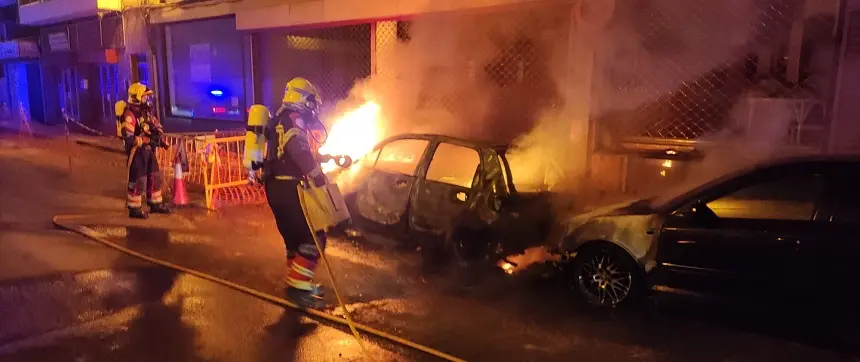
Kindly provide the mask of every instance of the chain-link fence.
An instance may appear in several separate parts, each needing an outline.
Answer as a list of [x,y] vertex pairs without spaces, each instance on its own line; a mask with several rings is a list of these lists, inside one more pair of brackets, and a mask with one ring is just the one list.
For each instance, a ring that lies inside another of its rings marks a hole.
[[797,144],[821,147],[826,126],[823,102],[830,87],[837,36],[835,32],[837,1],[777,0],[627,0],[617,1],[612,24],[606,31],[597,51],[597,105],[593,113],[603,133],[620,138],[642,138],[689,141],[701,139],[720,132],[738,132],[755,137],[760,134]]

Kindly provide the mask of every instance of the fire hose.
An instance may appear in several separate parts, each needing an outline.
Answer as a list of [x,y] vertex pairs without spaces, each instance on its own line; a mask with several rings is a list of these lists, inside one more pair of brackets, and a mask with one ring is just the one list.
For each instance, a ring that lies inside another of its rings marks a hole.
[[[288,300],[269,294],[205,273],[144,254],[114,243],[98,232],[86,226],[73,224],[73,220],[96,216],[105,216],[98,214],[69,214],[53,216],[53,224],[60,228],[77,233],[124,253],[157,265],[171,269],[222,285],[280,306],[288,307],[325,320],[331,322],[347,326],[348,320],[319,310],[302,307]],[[353,322],[353,327],[364,332],[434,356],[444,360],[458,362],[465,362],[465,360],[415,342],[391,334],[363,324]],[[324,258],[323,263],[328,264]]]
[[[94,230],[82,225],[75,225],[68,222],[81,218],[94,215],[80,214],[76,215],[57,215],[52,218],[55,226],[77,233],[124,253],[146,261],[222,285],[281,306],[289,307],[328,321],[348,326],[363,352],[369,359],[373,360],[358,332],[360,330],[364,332],[423,352],[448,361],[465,362],[465,360],[421,344],[388,333],[366,325],[354,322],[339,291],[338,285],[334,273],[315,232],[311,232],[315,244],[331,280],[337,301],[344,314],[343,318],[315,309],[303,307],[291,301],[278,297],[199,271],[153,257],[144,254],[112,242]],[[307,211],[305,195],[298,189],[304,218],[311,229],[315,230]],[[352,161],[349,156],[334,156],[335,162],[348,168]],[[319,204],[321,200],[313,200]]]

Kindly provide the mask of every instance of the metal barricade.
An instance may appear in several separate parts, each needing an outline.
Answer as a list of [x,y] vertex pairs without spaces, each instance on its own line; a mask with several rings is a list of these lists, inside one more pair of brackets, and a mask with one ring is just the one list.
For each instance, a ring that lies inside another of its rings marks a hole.
[[262,190],[258,185],[248,185],[247,173],[242,164],[244,148],[244,131],[222,131],[205,133],[172,133],[164,135],[164,142],[171,147],[157,152],[157,158],[167,189],[171,189],[174,176],[174,165],[180,152],[185,152],[187,168],[183,170],[183,178],[193,191],[194,186],[202,188],[205,196],[205,207],[214,209],[221,205],[257,203],[265,200]]
[[166,178],[172,179],[173,175],[173,166],[176,161],[176,155],[183,149],[188,161],[188,169],[183,171],[184,180],[189,183],[202,185],[204,181],[203,169],[200,168],[198,162],[194,162],[199,156],[204,145],[208,140],[241,135],[245,131],[221,131],[219,132],[197,133],[170,133],[164,135],[164,142],[170,146],[166,151],[158,152],[157,157],[160,168]]
[[211,138],[202,143],[202,147],[198,149],[200,170],[203,170],[203,179],[206,207],[210,209],[215,209],[222,205],[245,204],[256,204],[265,202],[265,194],[262,187],[256,184],[250,184],[248,180],[248,171],[243,165],[243,157],[245,142],[245,136],[235,136],[233,137]]

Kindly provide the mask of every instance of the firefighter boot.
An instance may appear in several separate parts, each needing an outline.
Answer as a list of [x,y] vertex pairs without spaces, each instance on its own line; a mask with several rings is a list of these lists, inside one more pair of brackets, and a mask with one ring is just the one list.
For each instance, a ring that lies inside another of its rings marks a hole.
[[150,205],[150,211],[151,213],[164,214],[170,214],[171,210],[166,206],[162,203],[156,203]]
[[140,208],[135,207],[133,208],[128,208],[129,212],[129,218],[140,219],[147,219],[148,215]]
[[326,303],[322,297],[322,292],[319,286],[315,285],[311,290],[304,290],[291,287],[287,287],[286,295],[286,299],[289,300],[298,305],[305,308],[316,309],[321,309],[325,307]]
[[[322,299],[324,296],[324,290],[322,284],[314,282],[311,282],[311,286],[310,295],[316,298]],[[287,273],[288,275],[293,266],[292,264],[295,257],[298,253],[291,251],[287,251]],[[288,285],[290,280],[287,280]]]

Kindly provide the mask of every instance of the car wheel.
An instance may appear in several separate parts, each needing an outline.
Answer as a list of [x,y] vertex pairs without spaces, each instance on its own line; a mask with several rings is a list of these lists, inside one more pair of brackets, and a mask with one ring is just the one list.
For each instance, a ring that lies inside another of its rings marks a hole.
[[598,307],[612,308],[633,303],[639,297],[641,288],[641,274],[635,261],[624,252],[616,247],[612,246],[592,246],[580,251],[573,261],[573,283],[578,295],[591,305]]
[[484,239],[482,238],[486,236],[479,232],[461,229],[448,236],[447,244],[449,245],[449,249],[456,262],[462,265],[468,265],[488,258],[488,248]]

